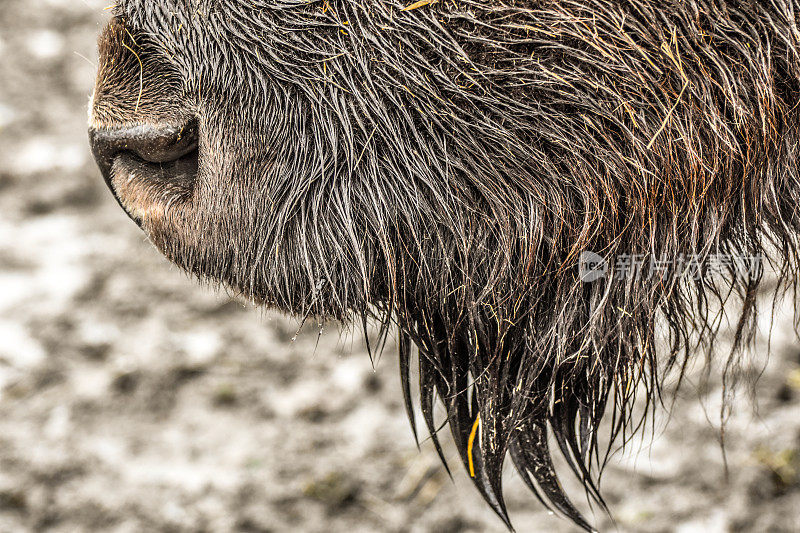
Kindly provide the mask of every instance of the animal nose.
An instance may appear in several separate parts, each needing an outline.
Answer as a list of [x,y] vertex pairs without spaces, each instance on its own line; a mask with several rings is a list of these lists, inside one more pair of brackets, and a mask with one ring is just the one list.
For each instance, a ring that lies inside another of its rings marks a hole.
[[179,160],[197,150],[198,146],[198,132],[196,123],[193,122],[183,126],[141,124],[130,127],[92,129],[89,133],[91,147],[94,157],[106,180],[110,179],[111,170],[117,156],[124,154],[131,155],[145,163],[161,165]]

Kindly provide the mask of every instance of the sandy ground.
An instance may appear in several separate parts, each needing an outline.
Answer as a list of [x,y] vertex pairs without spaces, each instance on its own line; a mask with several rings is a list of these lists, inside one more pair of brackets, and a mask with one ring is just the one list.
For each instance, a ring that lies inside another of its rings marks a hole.
[[[3,0],[0,9],[0,531],[270,531],[503,532],[503,526],[481,502],[462,471],[450,482],[426,441],[418,452],[402,410],[394,350],[391,344],[374,371],[361,340],[328,324],[317,345],[317,328],[308,326],[292,343],[298,321],[246,307],[223,294],[195,284],[161,258],[111,199],[90,159],[85,132],[85,107],[93,79],[96,35],[104,18],[104,3],[91,0]],[[719,384],[714,380],[701,390],[692,382],[680,393],[669,425],[663,413],[657,417],[655,434],[638,440],[607,469],[602,485],[617,519],[616,527],[600,513],[594,520],[603,531],[800,531],[800,351],[784,312],[774,328],[772,356],[758,384],[758,412],[741,393],[726,433],[730,477],[726,479],[718,439]],[[544,512],[509,469],[506,484],[511,515],[519,531],[573,531],[568,523]],[[749,372],[761,372],[766,343],[761,343]]]

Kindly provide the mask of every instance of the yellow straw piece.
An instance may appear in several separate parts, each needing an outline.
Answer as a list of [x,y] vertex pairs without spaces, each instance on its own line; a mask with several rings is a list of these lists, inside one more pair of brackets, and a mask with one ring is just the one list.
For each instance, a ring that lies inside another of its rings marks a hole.
[[478,414],[473,425],[468,441],[468,458],[470,477],[474,478],[475,476],[473,457],[473,450],[474,442],[480,422],[480,414]]

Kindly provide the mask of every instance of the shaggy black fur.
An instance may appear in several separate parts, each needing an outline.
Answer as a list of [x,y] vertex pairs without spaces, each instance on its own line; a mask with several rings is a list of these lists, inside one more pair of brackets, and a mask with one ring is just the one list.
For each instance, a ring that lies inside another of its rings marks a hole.
[[[183,115],[197,118],[200,129],[199,171],[191,194],[149,198],[163,209],[136,219],[172,261],[205,280],[218,281],[264,304],[300,315],[343,320],[378,317],[385,335],[393,321],[399,326],[402,388],[413,425],[412,352],[418,352],[420,404],[424,422],[438,448],[434,403],[440,399],[462,460],[485,499],[508,524],[500,481],[507,455],[538,498],[589,530],[590,526],[562,492],[551,458],[553,442],[592,497],[602,503],[595,479],[608,455],[597,439],[602,417],[611,414],[610,442],[625,440],[643,421],[630,410],[638,393],[652,406],[670,369],[678,375],[700,346],[711,348],[721,319],[712,309],[733,294],[742,297],[736,332],[737,348],[751,338],[760,271],[742,275],[729,264],[724,276],[687,277],[672,269],[582,283],[578,269],[580,253],[591,250],[613,261],[624,254],[642,254],[649,259],[708,258],[720,253],[759,257],[770,251],[785,288],[796,281],[800,191],[798,165],[800,78],[798,0],[452,0],[404,5],[391,1],[121,0],[102,44],[106,56],[136,54],[102,66],[97,91],[121,75],[132,89],[122,101],[94,96],[94,128]],[[166,90],[182,109],[147,114]]]

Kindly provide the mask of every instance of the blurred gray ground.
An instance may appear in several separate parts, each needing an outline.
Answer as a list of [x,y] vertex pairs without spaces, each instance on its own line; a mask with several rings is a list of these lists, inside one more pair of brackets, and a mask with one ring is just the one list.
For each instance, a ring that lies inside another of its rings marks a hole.
[[[390,345],[374,372],[359,336],[340,333],[334,324],[327,325],[317,347],[317,327],[307,326],[293,343],[297,321],[251,309],[210,288],[197,286],[160,257],[111,199],[90,159],[85,132],[86,104],[93,79],[96,35],[107,15],[96,0],[3,0],[0,9],[0,531],[355,531],[420,532],[505,531],[481,501],[460,469],[450,483],[427,441],[418,453],[402,409],[394,348]],[[786,312],[773,328],[773,355],[759,382],[757,413],[746,394],[739,394],[726,434],[730,478],[726,481],[718,439],[719,381],[699,391],[691,379],[676,402],[670,424],[661,412],[654,436],[637,439],[607,470],[602,484],[621,531],[800,531],[800,347],[794,339]],[[544,512],[510,469],[506,482],[511,515],[519,531],[573,531],[567,523]],[[750,373],[760,373],[766,347],[763,338]],[[601,513],[594,518],[604,532],[615,528]],[[586,509],[573,480],[564,482]]]

